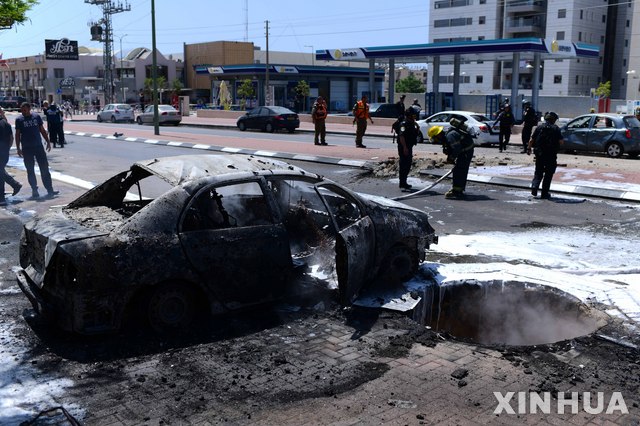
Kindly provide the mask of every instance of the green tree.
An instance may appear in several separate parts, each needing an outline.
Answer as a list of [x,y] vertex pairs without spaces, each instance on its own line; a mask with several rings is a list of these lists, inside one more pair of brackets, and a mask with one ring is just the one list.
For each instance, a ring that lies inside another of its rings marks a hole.
[[175,78],[174,79],[172,82],[172,90],[175,95],[179,95],[180,91],[184,88],[184,86],[179,78]]
[[310,94],[310,87],[308,83],[304,80],[300,80],[296,86],[295,86],[294,90],[296,94],[296,103],[299,105],[298,110],[305,110],[306,99]]
[[39,2],[36,0],[0,0],[0,29],[6,29],[10,28],[15,24],[23,24],[27,19],[26,12]]
[[244,79],[241,83],[237,90],[237,94],[242,98],[241,110],[245,110],[246,104],[246,99],[251,97],[255,95],[255,91],[253,83],[251,79]]
[[595,93],[599,98],[606,98],[610,97],[611,91],[611,81],[606,81],[608,82],[600,83],[598,87],[596,88]]
[[425,91],[425,88],[420,80],[419,80],[412,74],[411,74],[405,78],[401,79],[396,82],[395,91],[399,93],[399,92],[412,93],[421,93]]
[[[160,89],[167,89],[167,82],[165,76],[160,76],[156,78],[156,85],[159,93],[158,96],[158,102],[162,104],[161,94],[163,90]],[[153,78],[145,78],[144,83],[144,88],[145,96],[149,99],[153,99]]]

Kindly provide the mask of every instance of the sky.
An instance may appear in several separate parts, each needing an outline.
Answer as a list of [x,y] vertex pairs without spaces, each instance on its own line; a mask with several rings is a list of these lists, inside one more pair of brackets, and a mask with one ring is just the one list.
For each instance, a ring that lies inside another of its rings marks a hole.
[[[375,0],[346,2],[335,0],[315,2],[284,0],[181,0],[155,0],[156,45],[161,54],[182,53],[183,42],[188,44],[222,40],[229,41],[249,41],[266,50],[265,21],[269,21],[269,50],[310,53],[314,50],[327,49],[428,43],[429,0],[405,0],[400,4],[387,0]],[[102,43],[90,40],[90,23],[103,18],[102,7],[79,0],[42,0],[26,14],[30,20],[9,30],[0,30],[0,51],[5,59],[40,54],[44,52],[44,40],[66,38],[77,41],[79,46],[102,48]],[[131,10],[111,15],[115,52],[120,52],[120,42],[125,53],[137,47],[151,47],[152,0],[128,0]],[[113,0],[116,5],[125,0]]]

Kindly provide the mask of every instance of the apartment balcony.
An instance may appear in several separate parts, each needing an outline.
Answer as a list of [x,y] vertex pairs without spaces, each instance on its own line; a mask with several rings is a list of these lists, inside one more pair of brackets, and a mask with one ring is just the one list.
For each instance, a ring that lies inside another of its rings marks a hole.
[[511,17],[506,19],[505,32],[506,34],[513,35],[525,33],[535,33],[542,34],[544,28],[543,24],[543,20],[539,17]]
[[506,15],[508,16],[512,14],[525,13],[542,13],[546,11],[546,1],[542,0],[515,0],[513,1],[507,1],[506,8]]

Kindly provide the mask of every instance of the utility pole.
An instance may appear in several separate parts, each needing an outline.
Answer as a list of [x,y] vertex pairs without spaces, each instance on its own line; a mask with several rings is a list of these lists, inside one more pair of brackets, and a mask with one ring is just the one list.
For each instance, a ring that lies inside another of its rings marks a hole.
[[270,21],[266,20],[266,61],[265,84],[265,105],[271,105],[271,99],[269,87],[269,70],[270,66],[269,61],[269,22]]
[[104,67],[103,88],[105,99],[105,104],[110,103],[114,100],[113,55],[113,33],[111,19],[111,15],[125,11],[130,11],[131,7],[126,0],[124,4],[119,0],[118,5],[114,4],[113,0],[85,0],[85,3],[101,6],[103,13],[103,18],[96,22],[91,23],[91,36],[93,41],[100,41],[104,43],[103,60]]

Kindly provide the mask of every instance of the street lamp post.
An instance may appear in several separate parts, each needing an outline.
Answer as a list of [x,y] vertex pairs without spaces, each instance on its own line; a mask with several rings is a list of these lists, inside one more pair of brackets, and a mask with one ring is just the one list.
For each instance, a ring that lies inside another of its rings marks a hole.
[[125,35],[119,36],[120,48],[120,82],[122,90],[122,102],[126,104],[125,89],[124,85],[123,66],[123,56],[122,43],[122,39],[127,36],[129,35],[127,34],[123,34]]

